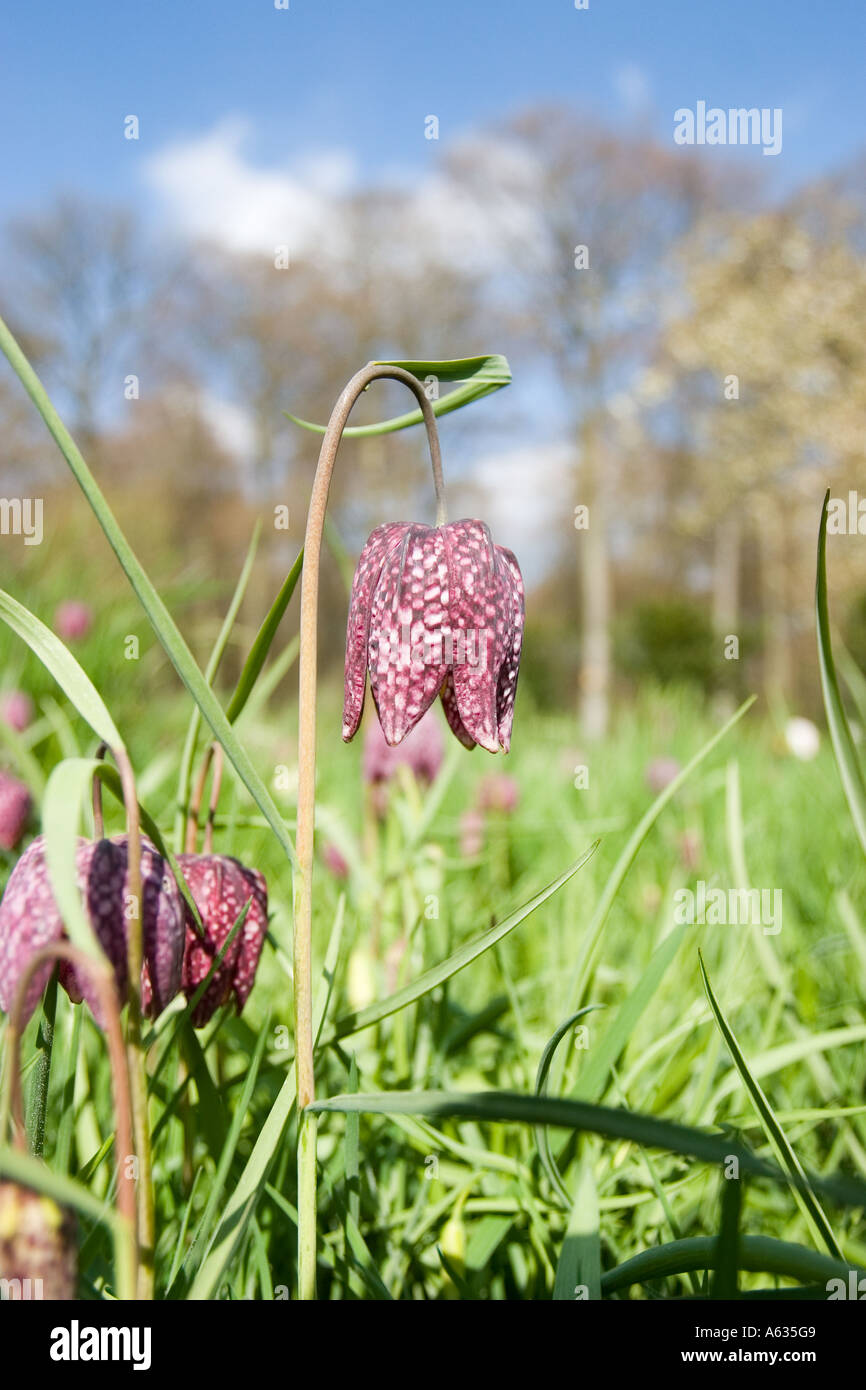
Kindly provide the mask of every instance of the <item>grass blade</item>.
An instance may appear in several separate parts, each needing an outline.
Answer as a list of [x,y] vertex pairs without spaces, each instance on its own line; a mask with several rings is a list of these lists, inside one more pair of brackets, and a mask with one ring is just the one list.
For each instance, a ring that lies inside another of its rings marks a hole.
[[816,588],[816,610],[819,665],[824,702],[830,735],[846,798],[861,846],[866,854],[866,785],[846,715],[837,678],[831,642],[826,567],[826,541],[829,488],[824,499],[819,530]]
[[700,968],[708,1000],[728,1049],[742,1080],[752,1099],[770,1143],[781,1166],[788,1170],[794,1182],[795,1195],[810,1225],[834,1258],[843,1259],[829,1222],[812,1188],[804,1170],[789,1143],[764,1092],[750,1071],[747,1062],[714,994],[702,957],[699,950]]
[[597,840],[578,861],[521,907],[479,937],[461,947],[444,961],[424,972],[408,985],[368,1007],[339,1019],[331,1028],[324,1031],[321,1040],[323,1046],[359,1031],[406,1007],[434,989],[460,971],[501,940],[572,878],[594,853],[598,844]]

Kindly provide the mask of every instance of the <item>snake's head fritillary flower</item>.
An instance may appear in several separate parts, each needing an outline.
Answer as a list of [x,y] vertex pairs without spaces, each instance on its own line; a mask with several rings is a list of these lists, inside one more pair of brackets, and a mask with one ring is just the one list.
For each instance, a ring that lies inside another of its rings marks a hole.
[[204,934],[200,936],[192,923],[187,909],[186,942],[183,965],[183,991],[189,1000],[206,977],[245,905],[249,903],[248,913],[191,1016],[195,1027],[204,1027],[218,1007],[227,1002],[233,992],[239,1014],[251,991],[267,929],[267,882],[258,870],[248,868],[232,857],[209,854],[180,854],[177,859],[200,915]]
[[674,758],[665,756],[654,759],[647,765],[645,774],[648,787],[654,794],[659,794],[674,781],[681,771],[680,763]]
[[54,620],[55,631],[65,641],[78,641],[86,637],[92,627],[93,617],[91,608],[85,602],[73,599],[62,602],[56,610]]
[[488,527],[479,520],[464,520],[435,527],[404,523],[387,523],[373,530],[361,554],[351,590],[347,637],[343,737],[347,742],[356,734],[363,708],[367,673],[386,743],[397,746],[440,695],[451,730],[468,749],[478,744],[492,752],[509,749],[524,622],[524,587],[514,554],[493,542]]
[[[0,1008],[7,1012],[12,1006],[18,984],[32,956],[41,948],[64,938],[62,919],[54,897],[46,861],[44,837],[34,840],[13,869],[0,906]],[[141,844],[143,960],[141,982],[142,1009],[149,1017],[158,1015],[180,990],[184,939],[184,917],[182,899],[165,860],[144,836]],[[121,1004],[126,1001],[127,987],[128,840],[125,835],[98,841],[80,840],[76,850],[77,880],[86,914],[112,967]],[[58,977],[74,1003],[86,1000],[101,1027],[105,1022],[97,993],[85,972],[67,961],[59,962]],[[50,977],[52,966],[50,960],[34,974],[26,995],[24,1017],[29,1019]]]
[[348,879],[350,870],[348,862],[337,846],[331,842],[326,842],[322,851],[322,857],[328,871],[338,880]]
[[6,773],[0,771],[0,847],[6,850],[11,850],[17,845],[23,834],[28,822],[32,804],[29,790],[25,784]]
[[431,709],[395,748],[388,744],[377,719],[367,719],[364,730],[363,775],[365,782],[373,786],[388,782],[394,777],[399,766],[406,765],[420,783],[432,783],[440,769],[443,758],[443,739],[440,721]]
[[11,690],[3,693],[0,697],[0,719],[17,732],[22,732],[28,728],[33,718],[33,705],[31,699],[26,693],[16,690]]
[[76,1298],[77,1270],[76,1221],[72,1212],[57,1205],[54,1200],[12,1181],[0,1181],[0,1274],[4,1299],[68,1301]]
[[459,825],[461,854],[467,858],[475,858],[483,851],[485,840],[486,821],[483,812],[473,807],[461,814]]
[[504,774],[494,774],[484,778],[480,785],[478,795],[478,806],[483,811],[489,811],[509,815],[516,811],[520,798],[520,788],[515,779]]

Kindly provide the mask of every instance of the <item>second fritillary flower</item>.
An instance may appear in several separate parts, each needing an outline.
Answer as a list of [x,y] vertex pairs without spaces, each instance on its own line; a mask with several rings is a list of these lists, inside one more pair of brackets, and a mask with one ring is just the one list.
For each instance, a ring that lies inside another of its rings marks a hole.
[[524,622],[524,589],[519,567],[512,552],[494,544],[488,527],[479,520],[463,520],[436,527],[390,522],[373,530],[362,552],[353,582],[347,633],[343,737],[347,742],[356,734],[363,708],[367,676],[387,744],[395,747],[412,730],[439,695],[454,735],[469,749],[478,744],[492,752],[509,749]]

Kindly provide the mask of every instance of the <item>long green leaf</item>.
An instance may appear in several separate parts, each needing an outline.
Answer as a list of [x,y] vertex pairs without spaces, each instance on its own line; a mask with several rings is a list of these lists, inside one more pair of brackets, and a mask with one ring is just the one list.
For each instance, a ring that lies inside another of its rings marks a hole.
[[[605,1007],[601,1005],[588,1005],[573,1014],[559,1025],[544,1047],[537,1071],[534,1090],[537,1095],[546,1094],[549,1071],[559,1044],[578,1020],[587,1013]],[[535,1132],[536,1142],[542,1164],[554,1189],[559,1193],[567,1208],[572,1207],[572,1200],[562,1180],[551,1153],[547,1132],[544,1127],[537,1127]]]
[[861,846],[866,854],[866,785],[844,708],[836,672],[831,642],[826,565],[826,536],[829,488],[824,499],[819,530],[816,587],[816,609],[819,667],[826,714],[833,748],[848,805]]
[[79,820],[85,796],[92,786],[93,778],[101,765],[97,759],[64,759],[55,767],[49,778],[44,797],[42,814],[46,861],[53,893],[66,930],[74,945],[93,959],[104,961],[105,957],[83,905],[77,879],[76,851],[80,834]]
[[80,665],[57,636],[50,629],[6,592],[0,589],[0,617],[21,637],[50,673],[74,706],[100,739],[113,748],[123,748],[123,741],[100,695]]
[[[644,1251],[604,1274],[601,1281],[603,1294],[608,1295],[640,1282],[646,1282],[692,1271],[716,1268],[720,1253],[718,1241],[714,1235],[682,1239]],[[806,1282],[812,1280],[825,1282],[832,1278],[843,1278],[846,1282],[853,1266],[806,1247],[758,1235],[745,1235],[740,1237],[738,1257],[740,1269],[749,1272],[763,1272]]]
[[461,947],[445,960],[427,970],[403,988],[368,1007],[343,1017],[323,1033],[321,1040],[323,1046],[362,1030],[411,1004],[449,979],[501,940],[572,878],[594,853],[599,842],[597,840],[578,861],[521,907],[477,938]]
[[601,1257],[598,1198],[589,1155],[585,1154],[581,1162],[578,1185],[556,1271],[554,1301],[573,1301],[578,1289],[585,1289],[589,1300],[598,1301],[601,1297]]
[[[422,380],[432,377],[439,381],[460,382],[455,390],[431,402],[434,414],[440,416],[456,410],[508,385],[513,377],[506,358],[499,354],[460,359],[420,361],[416,360],[378,360],[371,365],[398,366]],[[343,431],[344,437],[363,437],[395,432],[423,422],[423,414],[419,408],[399,416],[371,425],[348,427]],[[326,427],[303,420],[288,412],[284,412],[292,422],[311,432],[324,434]]]
[[[804,1179],[785,1173],[727,1135],[714,1134],[643,1113],[590,1104],[579,1101],[493,1090],[473,1093],[432,1091],[424,1092],[389,1092],[338,1096],[312,1103],[312,1110],[382,1114],[421,1114],[429,1117],[550,1125],[599,1135],[691,1157],[710,1164],[723,1164],[735,1156],[742,1171],[783,1184],[803,1188]],[[841,1173],[829,1178],[811,1175],[805,1181],[837,1202],[858,1207],[866,1204],[866,1183]]]
[[608,879],[582,944],[581,954],[575,967],[568,998],[572,1007],[579,1007],[589,982],[605,923],[621,886],[645,839],[664,806],[668,803],[691,774],[745,714],[757,698],[753,696],[748,698],[724,725],[698,752],[653,802],[639,822],[622,851]]
[[41,382],[4,321],[0,317],[0,346],[36,407],[69,466],[149,619],[162,646],[244,784],[268,822],[292,866],[296,866],[295,851],[279,811],[266,786],[237,737],[163,602],[133,551],[74,441],[60,419]]
[[[261,522],[257,521],[254,527],[247,553],[230,603],[210,655],[204,674],[205,682],[212,687],[244,597],[252,571],[261,533]],[[190,717],[185,738],[178,776],[178,786],[176,802],[175,835],[178,852],[183,849],[192,770],[201,723],[201,710],[194,704]]]
[[226,712],[226,716],[230,723],[234,723],[246,704],[267,657],[279,626],[297,585],[303,566],[303,551],[301,549],[258,632],[240,675]]
[[753,1077],[737,1040],[715,996],[700,951],[698,951],[700,968],[707,997],[722,1035],[743,1082],[751,1097],[766,1134],[780,1164],[790,1173],[795,1195],[809,1223],[826,1246],[831,1256],[842,1260],[842,1255],[829,1222],[811,1186],[808,1178],[785,1135],[766,1096],[757,1080]]

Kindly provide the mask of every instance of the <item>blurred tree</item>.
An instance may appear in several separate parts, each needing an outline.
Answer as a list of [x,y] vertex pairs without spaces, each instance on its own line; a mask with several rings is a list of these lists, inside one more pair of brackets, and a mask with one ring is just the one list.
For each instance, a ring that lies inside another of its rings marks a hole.
[[532,110],[453,153],[448,165],[451,177],[474,196],[476,208],[487,218],[500,300],[510,308],[513,325],[537,355],[555,365],[561,387],[565,426],[577,440],[574,502],[562,501],[565,525],[576,502],[588,508],[589,526],[579,532],[581,639],[580,710],[584,731],[595,738],[607,727],[611,676],[611,624],[613,609],[611,533],[629,507],[630,495],[651,486],[643,468],[637,476],[626,476],[618,463],[623,425],[634,434],[634,413],[626,389],[652,344],[669,250],[725,192],[723,180],[691,152],[662,146],[642,135],[622,135],[600,128],[570,109],[555,107]]

